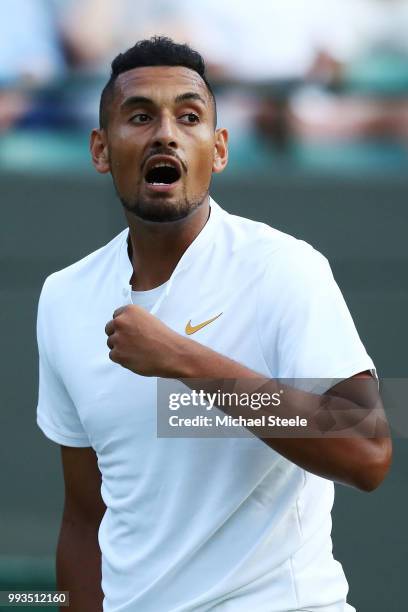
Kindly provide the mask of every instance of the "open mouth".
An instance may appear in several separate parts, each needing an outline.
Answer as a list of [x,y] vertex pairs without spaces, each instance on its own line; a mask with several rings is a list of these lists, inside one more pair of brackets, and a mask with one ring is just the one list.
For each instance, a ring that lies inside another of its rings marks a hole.
[[164,162],[161,162],[149,169],[146,174],[145,177],[146,182],[151,185],[170,185],[178,181],[181,175],[179,169],[176,167]]

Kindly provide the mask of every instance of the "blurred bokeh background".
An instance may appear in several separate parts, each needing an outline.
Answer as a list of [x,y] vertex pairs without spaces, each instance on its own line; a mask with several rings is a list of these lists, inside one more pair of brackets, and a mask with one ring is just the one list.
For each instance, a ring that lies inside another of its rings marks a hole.
[[131,46],[137,39],[160,33],[191,43],[203,53],[208,63],[210,77],[218,93],[221,123],[232,130],[232,166],[240,171],[250,172],[273,164],[307,170],[360,172],[364,170],[401,171],[406,167],[408,156],[408,4],[405,0],[237,0],[72,0],[2,0],[0,27],[0,128],[1,132],[0,167],[5,169],[52,170],[89,168],[86,145],[89,129],[96,124],[100,90],[108,75],[110,61],[118,52]]
[[[1,432],[0,589],[54,587],[54,555],[63,499],[59,449],[35,428],[37,369],[35,321],[38,296],[45,277],[104,244],[126,225],[110,182],[93,171],[88,150],[89,130],[97,125],[99,97],[114,56],[143,38],[159,33],[193,45],[204,55],[218,102],[219,124],[230,129],[230,165],[213,184],[213,195],[227,210],[263,221],[308,241],[329,258],[336,278],[346,298],[362,338],[382,377],[406,377],[408,289],[407,278],[408,248],[408,0],[0,0],[0,179],[1,209],[0,242],[2,357]],[[404,574],[407,570],[408,531],[405,522],[408,500],[408,451],[404,440],[398,440],[392,472],[380,490],[368,495],[339,486],[333,515],[335,554],[343,562],[350,585],[350,600],[359,612],[403,612],[406,608]]]

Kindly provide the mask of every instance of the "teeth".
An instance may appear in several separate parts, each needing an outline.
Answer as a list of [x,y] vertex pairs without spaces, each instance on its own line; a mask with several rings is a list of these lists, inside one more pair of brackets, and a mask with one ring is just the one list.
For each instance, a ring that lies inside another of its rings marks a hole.
[[165,167],[176,168],[176,165],[174,165],[168,162],[159,162],[152,166],[152,168],[150,170],[161,167]]

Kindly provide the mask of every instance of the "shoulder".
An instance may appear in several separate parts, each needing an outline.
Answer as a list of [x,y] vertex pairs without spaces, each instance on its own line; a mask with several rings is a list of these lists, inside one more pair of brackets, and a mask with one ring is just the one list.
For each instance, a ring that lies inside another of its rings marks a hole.
[[267,224],[229,213],[222,209],[222,232],[232,254],[241,254],[263,266],[266,274],[270,274],[291,277],[295,280],[301,278],[305,280],[313,278],[315,274],[327,273],[331,269],[325,256],[312,245],[305,241],[275,228]]
[[67,298],[72,298],[81,294],[81,293],[94,287],[96,282],[101,281],[104,277],[107,271],[111,272],[116,269],[116,260],[122,247],[127,235],[127,228],[102,247],[94,251],[78,261],[60,270],[53,273],[46,278],[42,288],[40,299],[40,303],[44,308],[46,304],[51,306],[56,303]]

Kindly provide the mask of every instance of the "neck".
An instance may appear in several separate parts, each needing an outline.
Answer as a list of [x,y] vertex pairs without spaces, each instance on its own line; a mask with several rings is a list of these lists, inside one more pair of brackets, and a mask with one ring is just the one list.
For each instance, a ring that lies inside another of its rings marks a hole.
[[187,217],[175,222],[155,223],[143,221],[130,213],[126,212],[129,229],[130,249],[133,271],[131,282],[132,290],[148,290],[156,287],[166,282],[170,277],[182,256],[187,249],[204,227],[208,219],[210,210],[208,195],[203,203]]

